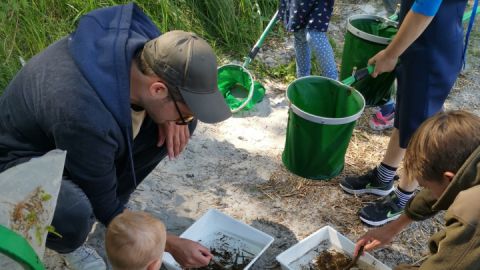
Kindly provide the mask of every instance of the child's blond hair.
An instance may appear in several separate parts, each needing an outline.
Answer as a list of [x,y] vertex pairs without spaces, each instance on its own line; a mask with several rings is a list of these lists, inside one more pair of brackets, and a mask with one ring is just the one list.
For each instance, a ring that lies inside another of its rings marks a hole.
[[151,215],[144,212],[130,211],[125,211],[112,220],[107,229],[105,240],[106,252],[113,269],[118,270],[129,270],[146,269],[149,263],[157,259],[161,260],[165,248],[166,236],[166,230],[164,224],[159,220],[155,218]]
[[449,171],[453,173],[457,172],[466,160],[480,144],[480,117],[468,112],[459,110],[455,111],[443,112],[438,113],[425,121],[418,129],[412,137],[406,151],[404,162],[404,172],[409,179],[421,179],[427,181],[436,181],[441,179],[444,172]]

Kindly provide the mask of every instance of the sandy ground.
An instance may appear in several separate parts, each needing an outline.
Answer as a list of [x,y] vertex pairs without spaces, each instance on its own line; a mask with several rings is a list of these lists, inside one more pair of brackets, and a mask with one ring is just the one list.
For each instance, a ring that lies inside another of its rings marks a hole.
[[[140,186],[133,196],[129,204],[132,209],[148,211],[163,220],[171,233],[180,234],[209,209],[213,208],[274,236],[275,241],[251,269],[281,269],[274,257],[325,225],[330,225],[353,241],[369,229],[359,221],[356,213],[361,206],[375,197],[356,197],[345,194],[338,186],[338,181],[346,175],[364,173],[380,161],[388,143],[389,132],[373,132],[368,126],[368,121],[373,109],[368,107],[358,122],[353,134],[346,157],[344,170],[341,175],[329,181],[315,181],[307,180],[289,173],[282,164],[281,155],[284,147],[288,110],[284,95],[287,85],[277,81],[265,80],[267,93],[263,101],[250,111],[238,113],[225,122],[214,125],[199,124],[187,148],[177,160],[163,160]],[[374,252],[374,256],[390,266],[421,261],[428,253],[426,242],[429,236],[442,227],[442,215],[431,220],[413,224],[396,239],[391,246]],[[478,59],[469,59],[470,67],[459,79],[445,105],[446,109],[465,109],[480,115],[480,69]],[[103,244],[104,227],[98,224],[88,241],[104,257]],[[45,260],[48,269],[67,269],[58,255],[48,250]],[[380,1],[372,5],[352,6],[350,14],[367,12],[378,13]],[[345,21],[340,19],[338,24],[333,26],[335,38],[341,39]],[[291,44],[283,44],[283,48],[292,48]],[[344,18],[343,13],[349,11],[344,9],[338,16]]]

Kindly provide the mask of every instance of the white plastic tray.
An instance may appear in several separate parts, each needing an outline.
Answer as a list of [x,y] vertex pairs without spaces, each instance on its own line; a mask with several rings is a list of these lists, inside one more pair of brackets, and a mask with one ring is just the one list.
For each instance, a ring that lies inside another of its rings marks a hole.
[[[243,269],[249,269],[253,264],[270,245],[274,241],[273,237],[246,224],[230,217],[214,209],[210,209],[199,219],[188,228],[180,237],[199,242],[207,248],[215,248],[218,243],[219,238],[223,237],[228,240],[228,245],[233,249],[241,249],[252,254],[253,260]],[[170,254],[166,252],[163,259],[163,263],[168,270],[181,270],[181,267]]]
[[[355,247],[354,243],[329,226],[325,226],[316,232],[296,244],[280,254],[276,258],[283,270],[300,270],[307,265],[318,256],[321,251],[332,248],[352,256]],[[358,259],[358,264],[361,268],[380,270],[389,270],[391,269],[379,261],[369,254],[366,253]]]

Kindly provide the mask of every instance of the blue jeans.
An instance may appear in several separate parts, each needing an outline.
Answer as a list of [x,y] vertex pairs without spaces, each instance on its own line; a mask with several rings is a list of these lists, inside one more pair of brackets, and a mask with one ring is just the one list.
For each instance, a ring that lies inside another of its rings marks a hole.
[[323,76],[336,80],[338,79],[338,74],[337,67],[335,62],[333,50],[329,42],[325,32],[315,31],[314,30],[302,29],[294,33],[294,44],[296,56],[296,60],[297,76],[298,78],[310,75],[311,67],[310,58],[311,60],[311,50],[314,51],[318,64],[322,71]]
[[[57,232],[62,236],[61,238],[53,234],[48,234],[46,245],[49,249],[55,250],[59,253],[68,253],[74,251],[85,242],[89,234],[96,219],[91,205],[89,200],[81,188],[70,179],[64,178],[62,181],[52,224]],[[146,177],[167,154],[167,149],[165,144],[159,148],[156,146],[158,135],[157,125],[151,119],[147,117],[142,125],[140,132],[133,142],[133,157],[136,177],[138,186]],[[134,190],[125,188],[120,185],[117,188],[117,196],[122,203],[126,204]],[[124,166],[117,166],[117,178],[130,177],[130,173],[123,169]],[[197,121],[193,121],[189,126],[190,134],[193,134],[196,127]]]

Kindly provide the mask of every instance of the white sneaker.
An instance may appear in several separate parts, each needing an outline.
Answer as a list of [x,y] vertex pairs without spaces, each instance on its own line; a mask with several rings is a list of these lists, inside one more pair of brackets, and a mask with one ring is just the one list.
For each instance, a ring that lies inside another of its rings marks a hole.
[[94,249],[85,245],[83,245],[71,253],[63,254],[62,255],[70,269],[75,270],[106,270],[106,265],[102,258],[98,254]]

